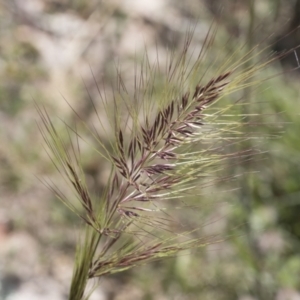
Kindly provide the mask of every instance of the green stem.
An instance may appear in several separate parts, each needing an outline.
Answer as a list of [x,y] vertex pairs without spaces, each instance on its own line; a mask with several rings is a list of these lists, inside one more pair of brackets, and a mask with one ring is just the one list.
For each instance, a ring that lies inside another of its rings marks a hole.
[[88,276],[90,268],[93,262],[94,257],[99,243],[102,235],[95,231],[94,229],[87,225],[85,233],[84,243],[80,243],[76,251],[76,256],[75,263],[71,285],[70,289],[69,300],[80,300],[89,299],[85,297],[86,288],[89,278]]

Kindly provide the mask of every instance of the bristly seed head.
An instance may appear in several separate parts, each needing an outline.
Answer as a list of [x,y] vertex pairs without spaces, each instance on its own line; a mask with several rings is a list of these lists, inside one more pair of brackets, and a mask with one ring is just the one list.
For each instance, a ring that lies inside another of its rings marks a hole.
[[[70,185],[81,205],[80,210],[58,189],[53,189],[59,198],[87,224],[85,240],[78,249],[71,290],[77,291],[78,286],[85,286],[87,279],[125,270],[142,263],[162,257],[175,255],[179,251],[199,247],[210,242],[216,242],[219,238],[212,237],[208,240],[190,235],[198,229],[180,232],[169,230],[169,225],[177,223],[166,211],[165,202],[172,199],[170,207],[177,209],[175,202],[186,198],[191,190],[197,187],[199,178],[213,176],[206,169],[215,163],[221,162],[230,156],[218,155],[218,150],[223,149],[224,145],[192,149],[191,145],[205,144],[206,140],[230,141],[224,129],[221,136],[210,128],[207,121],[216,118],[202,112],[228,92],[237,88],[252,76],[255,71],[266,66],[272,59],[258,67],[244,71],[235,77],[231,76],[238,66],[245,64],[242,58],[239,62],[232,61],[232,67],[221,66],[219,74],[204,85],[199,74],[203,57],[214,38],[213,30],[208,35],[205,41],[204,50],[200,52],[196,62],[189,67],[187,63],[190,59],[188,52],[192,36],[188,32],[184,46],[178,57],[172,57],[166,67],[166,79],[163,85],[163,90],[156,94],[154,85],[157,80],[159,64],[152,67],[146,59],[141,68],[140,76],[136,76],[134,96],[129,95],[122,78],[119,73],[117,91],[113,91],[113,101],[109,101],[99,91],[103,104],[114,103],[116,115],[110,120],[115,134],[114,142],[110,142],[110,147],[100,140],[98,130],[88,129],[97,142],[96,151],[113,165],[108,182],[101,195],[92,196],[89,192],[81,164],[78,140],[83,139],[76,129],[71,129],[75,134],[76,142],[70,139],[70,150],[53,125],[46,111],[38,108],[44,126],[41,131],[49,149],[55,158],[55,165]],[[129,113],[124,124],[120,113],[125,103]],[[106,133],[106,128],[103,124],[94,103],[92,103],[100,124]],[[83,290],[75,300],[82,300]],[[244,153],[234,153],[232,157],[236,157]],[[176,240],[179,234],[183,242]],[[134,99],[134,104],[125,99]],[[237,130],[235,124],[232,131]]]

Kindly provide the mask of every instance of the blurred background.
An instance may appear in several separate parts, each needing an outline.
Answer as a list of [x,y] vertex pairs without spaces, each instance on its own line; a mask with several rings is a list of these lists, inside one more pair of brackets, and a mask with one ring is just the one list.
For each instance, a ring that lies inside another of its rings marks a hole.
[[[76,244],[79,235],[81,223],[41,182],[45,177],[56,183],[59,177],[44,149],[43,140],[36,124],[40,120],[34,105],[45,106],[49,114],[71,123],[74,115],[65,99],[76,109],[87,122],[96,119],[89,99],[89,93],[97,103],[97,82],[109,90],[116,77],[116,66],[121,68],[130,91],[134,66],[140,62],[147,48],[149,60],[155,62],[158,53],[161,62],[169,50],[175,51],[182,47],[186,31],[191,27],[195,29],[193,43],[195,47],[203,44],[207,32],[213,20],[218,24],[218,33],[210,57],[226,57],[240,45],[245,45],[239,51],[247,51],[259,43],[268,53],[292,48],[300,44],[300,31],[295,29],[300,25],[300,0],[142,0],[85,1],[81,0],[0,0],[0,300],[50,299],[55,300],[67,299]],[[245,163],[228,163],[223,170],[224,175],[240,174],[237,180],[214,186],[207,190],[196,222],[203,224],[203,234],[221,234],[225,241],[204,247],[200,250],[103,278],[91,299],[108,300],[139,299],[148,300],[181,299],[300,300],[300,134],[299,71],[290,71],[298,66],[297,55],[292,55],[256,74],[260,89],[240,91],[249,104],[246,112],[255,114],[256,133],[261,139],[243,142],[239,147],[258,148],[264,155]],[[87,146],[82,149],[84,169],[92,189],[100,192],[107,179],[108,165]],[[252,64],[260,59],[259,55],[253,58]]]

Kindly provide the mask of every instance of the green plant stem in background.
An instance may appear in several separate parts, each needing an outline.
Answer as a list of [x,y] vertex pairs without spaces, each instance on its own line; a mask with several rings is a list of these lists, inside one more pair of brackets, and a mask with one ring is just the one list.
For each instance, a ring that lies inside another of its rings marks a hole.
[[[249,174],[241,178],[240,185],[240,201],[244,217],[244,224],[245,238],[247,242],[246,248],[248,249],[251,263],[255,271],[254,296],[258,299],[266,299],[267,294],[264,290],[261,277],[263,273],[264,265],[263,256],[258,246],[255,234],[252,229],[251,224],[251,219],[253,215],[253,203],[251,187],[251,183],[253,180],[253,174]],[[255,29],[254,31],[256,17],[255,10],[255,0],[248,0],[249,23],[246,38],[246,46],[247,52],[254,48],[255,44]],[[243,90],[245,103],[253,103],[252,94],[252,85]],[[249,110],[249,106],[243,104],[242,109],[242,113],[246,116],[242,121],[246,124],[250,122],[250,118],[247,116],[251,113]],[[241,150],[246,149],[250,149],[253,147],[251,139],[241,144]],[[248,68],[255,63],[255,56],[250,58],[245,67]],[[247,162],[247,166],[243,168],[251,168],[251,162]],[[246,130],[243,134],[247,135],[247,125],[243,126]]]

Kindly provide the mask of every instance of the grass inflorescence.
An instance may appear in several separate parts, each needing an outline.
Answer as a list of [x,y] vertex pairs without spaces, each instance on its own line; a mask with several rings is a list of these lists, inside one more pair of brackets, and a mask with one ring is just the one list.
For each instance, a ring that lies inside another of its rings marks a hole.
[[[68,143],[56,128],[46,110],[38,107],[42,122],[40,128],[53,163],[74,192],[76,202],[65,195],[58,187],[51,185],[53,192],[87,225],[82,240],[78,244],[69,299],[76,300],[87,299],[86,288],[89,279],[119,272],[155,260],[176,255],[180,251],[201,247],[226,238],[218,236],[200,237],[196,233],[198,228],[185,227],[171,211],[181,208],[195,209],[194,201],[189,204],[188,199],[200,194],[199,189],[227,179],[213,175],[221,161],[238,157],[248,159],[252,152],[244,149],[230,154],[223,152],[225,147],[243,138],[240,128],[243,126],[238,122],[219,122],[222,115],[239,101],[235,99],[231,105],[214,110],[210,107],[221,99],[235,91],[258,83],[253,78],[255,73],[283,55],[272,56],[261,63],[248,66],[249,58],[258,55],[254,50],[238,58],[238,51],[218,66],[216,75],[208,79],[208,68],[203,66],[215,36],[215,30],[210,30],[202,48],[197,56],[191,50],[192,33],[188,33],[182,51],[177,55],[172,53],[164,69],[159,61],[151,65],[146,53],[139,72],[135,72],[134,90],[133,95],[129,93],[119,72],[117,86],[113,91],[111,98],[99,90],[99,96],[101,100],[114,136],[108,148],[101,139],[102,134],[96,127],[87,125],[74,109],[75,115],[88,129],[91,136],[96,142],[95,151],[111,163],[111,170],[105,189],[101,195],[96,196],[89,190],[80,157],[80,144],[84,139],[76,127],[66,125],[69,138]],[[96,107],[95,101],[91,100],[100,125],[104,132],[109,132]],[[114,115],[109,115],[110,106],[114,106]],[[165,69],[164,78],[160,72]],[[161,89],[155,89],[158,82]]]

